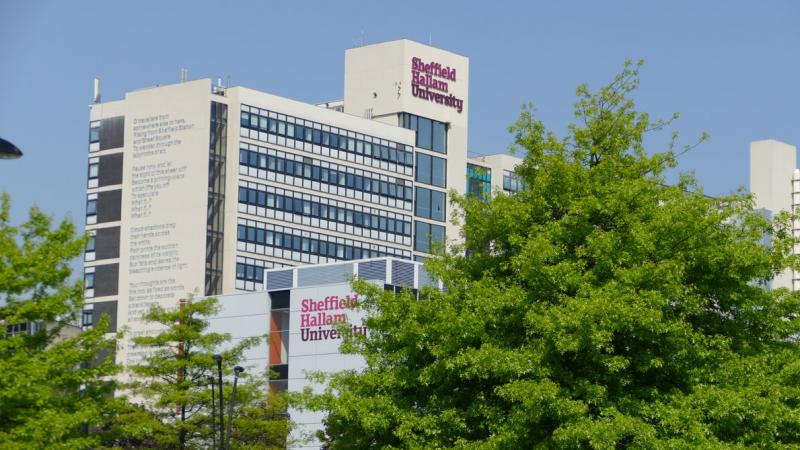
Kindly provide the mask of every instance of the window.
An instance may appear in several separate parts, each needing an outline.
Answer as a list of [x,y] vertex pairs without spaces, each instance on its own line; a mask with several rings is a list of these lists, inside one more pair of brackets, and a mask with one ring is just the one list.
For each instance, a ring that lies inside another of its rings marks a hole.
[[[261,111],[261,116],[255,112],[241,111],[241,126],[255,130],[288,137],[300,141],[311,142],[331,148],[358,154],[363,154],[372,158],[396,163],[410,167],[413,163],[413,154],[411,147],[399,143],[382,141],[375,137],[359,135],[357,140],[354,133],[341,129],[341,135],[320,130],[324,125],[291,117],[287,117],[283,120],[268,118],[262,114],[270,114],[266,111]],[[429,125],[427,133],[431,135],[434,131]],[[377,167],[380,163],[373,161],[372,165]],[[426,140],[430,141],[434,138],[429,136]],[[379,146],[382,151],[376,151]],[[432,147],[430,143],[426,148]]]
[[422,148],[435,151],[441,153],[447,153],[447,124],[431,119],[406,113],[401,113],[400,122],[402,127],[416,131],[416,146]]
[[6,337],[12,337],[24,334],[28,334],[28,325],[27,321],[22,323],[10,325],[7,325],[6,333]]
[[445,221],[445,212],[446,194],[443,192],[417,187],[416,202],[416,208],[415,213],[417,216],[440,221]]
[[[300,178],[317,181],[331,185],[341,186],[367,193],[373,193],[411,202],[412,198],[411,187],[406,187],[403,180],[396,178],[392,181],[378,181],[379,174],[366,172],[361,176],[335,169],[342,166],[334,166],[327,169],[314,164],[315,160],[307,159],[306,163],[269,155],[267,163],[263,162],[268,158],[261,153],[240,148],[239,164],[244,166],[262,169],[294,176]],[[438,172],[424,176],[431,180],[426,183],[445,187],[445,179],[446,163],[444,159],[428,156],[427,167]],[[373,189],[373,186],[380,186],[385,185],[387,189]]]
[[249,281],[257,283],[263,283],[264,279],[264,267],[255,266],[255,265],[241,263],[237,263],[236,268],[236,276],[237,280]]
[[433,246],[444,244],[445,240],[445,229],[443,226],[425,223],[426,222],[415,221],[415,225],[416,229],[415,233],[414,246],[415,250],[427,253],[431,252]]
[[[238,233],[239,241],[248,242],[253,241],[273,248],[337,259],[359,259],[365,255],[382,256],[393,256],[407,259],[411,257],[411,253],[394,248],[380,246],[380,251],[368,248],[375,245],[357,241],[352,241],[348,244],[327,241],[338,239],[332,236],[320,235],[309,237],[299,236],[300,231],[289,228],[279,227],[280,231],[267,230],[263,233],[258,233],[265,230],[248,224],[259,225],[259,222],[249,221],[247,225],[242,224],[238,225],[243,231]],[[248,265],[239,263],[236,269],[236,279],[259,282],[263,281],[263,276],[255,266],[250,270]],[[280,252],[276,255],[289,259],[300,259],[291,252],[285,253],[281,256]],[[257,248],[255,252],[263,254],[273,254],[271,250]],[[390,220],[384,219],[380,222],[385,229]],[[411,223],[403,224],[410,231]],[[379,223],[376,218],[375,227]]]
[[89,180],[96,179],[98,178],[99,170],[99,162],[93,162],[89,164],[88,173],[88,178]]
[[420,153],[417,153],[416,172],[416,181],[441,187],[446,187],[446,161],[445,159]]
[[99,123],[95,126],[90,127],[90,131],[89,140],[90,144],[93,143],[99,143],[100,139],[100,128]]
[[96,199],[91,199],[87,200],[87,214],[86,212],[87,217],[92,216],[96,216],[97,212],[97,199],[95,198]]
[[93,311],[91,310],[87,310],[82,312],[82,319],[81,323],[83,327],[91,327],[93,324]]
[[85,273],[84,278],[84,288],[87,289],[94,289],[95,285],[95,274],[93,273]]
[[491,196],[491,169],[473,164],[467,164],[467,184],[466,189],[467,193],[476,197],[484,201],[488,201]]
[[90,235],[86,246],[86,250],[85,250],[87,253],[96,251],[95,250],[96,244],[96,235]]
[[503,189],[508,192],[517,192],[522,188],[523,184],[517,175],[513,172],[504,169],[503,174]]
[[433,133],[432,150],[442,153],[446,153],[446,126],[443,122],[433,121]]

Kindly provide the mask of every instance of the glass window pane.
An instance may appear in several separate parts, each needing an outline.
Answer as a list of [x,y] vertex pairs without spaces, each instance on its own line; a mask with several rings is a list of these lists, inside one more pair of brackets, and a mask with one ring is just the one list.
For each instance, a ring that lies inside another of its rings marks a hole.
[[89,179],[93,179],[98,177],[99,168],[99,164],[97,163],[93,163],[89,165]]
[[417,154],[416,171],[416,181],[428,184],[431,184],[431,156],[420,153]]
[[446,187],[446,160],[442,158],[432,157],[432,169],[431,184],[441,187]]
[[436,225],[431,225],[431,244],[444,244],[445,238],[445,227]]
[[444,221],[445,219],[445,193],[436,191],[431,191],[431,214],[430,218],[435,220]]
[[418,120],[419,125],[417,131],[417,146],[421,148],[430,149],[432,148],[431,142],[432,138],[432,124],[430,119],[419,117]]
[[418,187],[416,190],[416,215],[421,217],[430,218],[431,216],[431,191],[427,189]]
[[100,138],[100,127],[92,127],[94,128],[90,128],[90,143],[92,143],[99,142]]
[[433,136],[432,149],[437,152],[446,153],[446,126],[443,122],[433,121]]
[[423,252],[429,252],[430,248],[429,247],[430,225],[426,223],[422,222],[415,222],[416,227],[415,234],[414,246],[415,250]]
[[88,200],[87,203],[87,215],[96,215],[96,200]]

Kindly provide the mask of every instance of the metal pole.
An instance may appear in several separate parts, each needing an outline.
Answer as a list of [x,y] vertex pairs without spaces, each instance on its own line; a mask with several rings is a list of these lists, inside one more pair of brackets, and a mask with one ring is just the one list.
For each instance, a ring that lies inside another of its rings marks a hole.
[[232,429],[233,413],[236,401],[236,393],[239,374],[245,370],[240,366],[236,366],[234,369],[234,381],[232,391],[232,396],[231,400],[229,404],[228,417],[228,423],[227,438],[226,449],[230,450]]
[[215,387],[214,376],[209,376],[208,379],[211,385],[211,389],[212,405],[211,403],[212,411],[211,417],[212,421],[212,449],[217,449],[216,440],[216,436],[217,432],[216,427],[216,410]]
[[220,435],[220,450],[224,450],[224,410],[223,395],[222,372],[222,356],[219,354],[215,354],[214,358],[217,364],[218,378],[219,399],[220,407],[219,413],[220,419],[219,429]]

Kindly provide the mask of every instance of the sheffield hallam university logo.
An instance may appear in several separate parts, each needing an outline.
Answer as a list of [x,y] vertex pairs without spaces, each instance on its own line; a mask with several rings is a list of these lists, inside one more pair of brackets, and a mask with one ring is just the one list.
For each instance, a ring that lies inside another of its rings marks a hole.
[[448,67],[443,67],[440,63],[434,62],[426,63],[416,56],[412,60],[412,95],[418,98],[441,104],[456,109],[458,113],[462,113],[464,100],[460,99],[449,93],[449,82],[456,82],[456,69]]

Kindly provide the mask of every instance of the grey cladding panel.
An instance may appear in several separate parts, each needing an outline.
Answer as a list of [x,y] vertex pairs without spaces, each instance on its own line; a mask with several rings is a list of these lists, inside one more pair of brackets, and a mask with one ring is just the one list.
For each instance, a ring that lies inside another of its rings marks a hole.
[[116,153],[114,154],[99,156],[98,183],[100,187],[119,184],[122,184],[123,162],[123,153]]
[[298,268],[298,287],[303,287],[328,284],[347,282],[353,273],[353,263],[328,266],[324,266],[304,268]]
[[371,261],[360,263],[358,265],[358,270],[359,278],[366,280],[379,280],[383,282],[386,277],[386,268],[387,260],[380,260],[378,261]]
[[100,130],[100,150],[103,150],[123,147],[124,143],[124,116],[119,116],[103,119],[102,118]]
[[95,244],[96,258],[99,259],[119,258],[120,238],[120,227],[109,227],[107,228],[101,228],[97,230]]
[[102,315],[107,314],[110,320],[109,325],[108,332],[117,332],[117,315],[118,301],[107,301],[105,302],[99,302],[93,303],[93,324],[98,324]]
[[414,264],[394,260],[392,263],[392,284],[397,286],[414,287]]
[[291,289],[293,280],[293,270],[267,272],[266,285],[266,289],[270,291],[275,290]]
[[121,206],[121,190],[113,190],[98,193],[97,206],[97,223],[111,222],[120,220]]
[[119,264],[95,265],[95,282],[94,293],[95,297],[114,295],[118,295],[119,268]]

